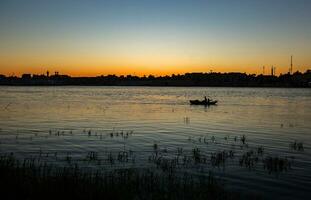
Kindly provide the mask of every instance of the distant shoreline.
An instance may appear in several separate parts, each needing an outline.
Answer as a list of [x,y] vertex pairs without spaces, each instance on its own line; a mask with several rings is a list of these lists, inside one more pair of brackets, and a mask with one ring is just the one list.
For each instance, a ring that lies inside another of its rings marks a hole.
[[278,76],[272,75],[258,75],[242,73],[188,73],[181,75],[162,76],[156,77],[151,75],[142,77],[129,75],[125,76],[120,76],[112,75],[92,77],[71,77],[67,75],[61,75],[57,74],[49,76],[49,74],[45,75],[38,75],[24,74],[20,77],[13,76],[7,77],[3,75],[0,75],[0,85],[7,86],[129,86],[172,87],[253,87],[276,88],[311,88],[311,70],[307,70],[305,73],[297,72],[290,74],[286,74]]
[[158,87],[163,88],[175,88],[173,87],[180,88],[184,87],[187,88],[276,88],[291,89],[289,88],[296,89],[302,89],[306,88],[306,89],[310,88],[311,90],[311,86],[302,87],[288,86],[176,86],[172,85],[168,86],[146,85],[23,85],[15,85],[9,84],[11,85],[0,84],[0,87],[71,87],[75,86],[80,87],[147,87],[154,88]]

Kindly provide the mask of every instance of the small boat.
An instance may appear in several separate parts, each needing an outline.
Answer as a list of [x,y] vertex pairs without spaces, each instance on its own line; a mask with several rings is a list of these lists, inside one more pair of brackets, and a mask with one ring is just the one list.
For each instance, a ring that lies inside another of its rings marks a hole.
[[190,100],[190,104],[193,105],[206,105],[204,106],[216,105],[218,101],[217,100],[213,101],[212,100],[210,101],[202,100],[204,101],[196,100]]

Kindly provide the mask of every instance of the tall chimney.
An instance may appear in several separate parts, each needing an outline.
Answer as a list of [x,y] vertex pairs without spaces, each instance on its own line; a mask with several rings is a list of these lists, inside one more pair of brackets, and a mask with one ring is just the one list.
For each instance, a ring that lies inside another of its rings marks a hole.
[[291,61],[290,74],[292,74],[293,70],[293,56],[291,56]]

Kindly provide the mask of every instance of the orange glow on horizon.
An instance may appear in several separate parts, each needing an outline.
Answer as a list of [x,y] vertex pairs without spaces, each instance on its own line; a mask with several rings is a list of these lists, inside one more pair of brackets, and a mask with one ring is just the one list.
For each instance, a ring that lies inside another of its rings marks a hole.
[[[12,56],[2,57],[0,64],[0,73],[9,76],[20,76],[25,73],[36,74],[45,74],[48,70],[52,75],[56,71],[62,74],[79,77],[86,76],[92,77],[96,76],[113,74],[118,75],[131,75],[140,76],[149,75],[162,76],[176,74],[182,74],[196,72],[210,73],[211,71],[216,72],[238,72],[250,74],[262,74],[263,70],[261,66],[265,66],[265,75],[270,74],[272,64],[276,69],[276,75],[287,73],[290,65],[290,57],[281,56],[276,58],[260,56],[254,57],[250,56],[242,60],[238,57],[230,56],[226,56],[227,59],[223,59],[223,57],[214,55],[210,56],[192,56],[168,55],[164,54],[152,55],[150,52],[143,55],[124,54],[120,56],[102,56],[99,54],[81,55],[59,56],[51,55],[47,55],[35,58],[31,55],[17,56],[16,58]],[[304,72],[309,69],[307,65],[301,66],[294,65],[294,72],[298,70]],[[308,63],[308,60],[299,59],[301,63]],[[264,63],[260,62],[264,59]],[[295,59],[295,63],[299,63]]]
[[[17,67],[13,69],[9,68],[5,69],[3,67],[0,71],[0,74],[3,74],[7,76],[20,76],[23,74],[45,74],[48,70],[51,76],[55,72],[59,72],[59,74],[67,75],[75,77],[92,77],[104,75],[111,75],[113,74],[118,76],[123,75],[146,76],[151,75],[158,76],[162,76],[176,74],[182,74],[196,72],[208,73],[212,71],[213,72],[219,72],[223,73],[230,72],[238,72],[250,74],[262,74],[262,67],[253,68],[241,67],[177,67],[134,67],[130,66],[120,67],[60,67],[49,67],[46,65],[48,67]],[[276,75],[288,73],[288,67],[276,67]],[[294,72],[298,70],[299,71],[304,72],[310,68],[307,67],[304,67],[297,69],[294,68]],[[266,65],[265,70],[266,75],[270,74],[270,67]]]

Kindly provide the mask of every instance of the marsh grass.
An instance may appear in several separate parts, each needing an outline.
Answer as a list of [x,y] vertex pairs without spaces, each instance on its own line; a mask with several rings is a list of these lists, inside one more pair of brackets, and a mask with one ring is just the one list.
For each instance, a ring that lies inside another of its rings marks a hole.
[[[169,149],[158,141],[153,141],[152,147],[153,151],[142,152],[145,156],[146,160],[157,168],[163,171],[182,171],[192,169],[196,170],[202,166],[206,171],[216,167],[224,169],[229,164],[235,163],[241,167],[255,170],[261,168],[270,174],[275,173],[285,172],[292,169],[291,164],[292,160],[285,158],[271,159],[266,153],[263,146],[255,147],[251,147],[248,142],[248,138],[244,135],[234,136],[227,135],[221,138],[217,138],[213,135],[204,135],[188,137],[188,141],[193,147],[189,149],[176,146],[176,150]],[[87,165],[97,165],[95,166],[105,165],[115,169],[126,166],[126,163],[132,164],[136,163],[136,156],[139,160],[140,153],[135,153],[131,150],[126,149],[126,145],[127,139],[135,133],[131,130],[127,131],[122,130],[116,131],[115,129],[103,135],[99,130],[95,131],[83,129],[82,135],[100,140],[104,139],[112,141],[117,140],[117,141],[124,140],[123,149],[118,151],[98,151],[92,150],[88,152],[81,159],[75,155],[71,155],[71,152],[43,152],[40,147],[38,153],[38,157],[44,161],[53,161],[62,162],[68,165],[80,164],[83,162]],[[68,129],[66,130],[49,130],[47,136],[54,137],[75,136],[72,130]],[[303,143],[295,141],[288,146],[293,150],[303,152],[304,148]],[[208,148],[224,144],[231,144],[231,149],[224,150],[217,148],[213,151],[209,151]],[[17,141],[23,139],[16,134],[14,139]],[[241,149],[234,149],[237,145]],[[279,163],[279,167],[274,166]],[[41,137],[39,135],[35,137]]]
[[284,158],[276,156],[276,157],[267,156],[263,161],[264,165],[264,168],[268,170],[269,173],[275,173],[277,174],[281,172],[287,171],[291,169],[291,163],[289,159],[288,158]]
[[239,199],[239,194],[226,191],[222,183],[217,181],[211,172],[199,177],[186,173],[181,174],[177,174],[171,171],[161,173],[146,169],[137,169],[133,168],[127,169],[119,169],[107,171],[83,171],[76,165],[69,167],[57,167],[43,163],[38,163],[33,159],[26,159],[21,162],[15,158],[13,154],[0,156],[0,177],[1,199]]
[[304,149],[303,142],[298,142],[295,140],[294,142],[290,143],[290,149],[298,151],[304,151]]
[[[110,142],[116,142],[123,146],[117,150],[113,149],[100,150],[92,149],[79,157],[73,152],[42,151],[41,147],[35,152],[33,157],[27,158],[22,161],[16,159],[13,154],[0,155],[0,191],[8,199],[54,199],[58,198],[77,199],[236,199],[240,195],[226,191],[221,181],[210,173],[211,170],[223,170],[235,164],[250,171],[264,170],[269,174],[279,175],[292,169],[292,159],[269,154],[263,146],[252,146],[251,140],[244,135],[236,136],[227,135],[220,138],[216,136],[207,134],[185,138],[191,147],[178,146],[174,149],[159,141],[149,141],[148,145],[150,149],[143,151],[134,151],[126,147],[127,142],[132,142],[128,138],[133,135],[133,131],[115,131],[103,133],[99,131],[83,130],[82,134],[70,131],[50,130],[46,136],[51,137],[69,137],[77,135],[86,137],[92,140],[106,140]],[[290,149],[304,153],[303,143],[295,141],[289,144]],[[11,138],[15,141],[23,142],[23,137],[16,134]],[[230,145],[232,149],[220,148],[223,144]],[[35,134],[34,139],[38,137],[47,138]]]

